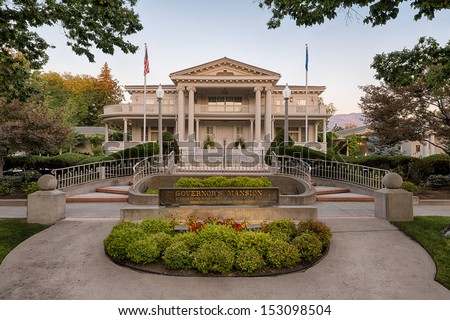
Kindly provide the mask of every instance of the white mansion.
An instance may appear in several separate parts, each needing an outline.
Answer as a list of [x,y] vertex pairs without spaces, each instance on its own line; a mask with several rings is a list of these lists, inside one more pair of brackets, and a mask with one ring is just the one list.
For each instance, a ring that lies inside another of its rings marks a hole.
[[[280,74],[224,57],[220,59],[169,74],[173,85],[163,85],[164,95],[162,102],[162,130],[173,133],[182,147],[190,144],[200,149],[207,139],[212,140],[218,145],[230,147],[239,139],[244,140],[247,146],[260,149],[265,148],[267,142],[272,141],[278,131],[284,127],[285,113],[285,100],[282,93],[286,84],[278,85]],[[147,141],[158,141],[158,103],[156,95],[157,85],[146,85],[145,117],[146,128],[144,128],[144,85],[129,85],[124,87],[131,96],[131,103],[105,106],[101,118],[105,125],[106,133],[111,125],[123,128],[124,140],[120,144],[106,141],[104,148],[108,150],[130,147],[144,142],[144,129]],[[289,85],[291,93],[288,103],[288,133],[297,145],[308,145],[326,152],[326,142],[318,143],[318,133],[326,131],[326,121],[329,116],[320,96],[325,90],[325,86],[309,86],[307,92],[305,86]]]

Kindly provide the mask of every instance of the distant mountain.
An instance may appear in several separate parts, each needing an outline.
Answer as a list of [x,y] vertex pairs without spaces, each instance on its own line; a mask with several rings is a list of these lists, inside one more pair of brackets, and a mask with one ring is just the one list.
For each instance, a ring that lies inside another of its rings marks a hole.
[[336,125],[340,127],[344,128],[349,124],[354,124],[359,127],[364,125],[364,123],[362,119],[362,113],[351,113],[349,114],[339,114],[333,115],[330,119],[328,126],[329,130],[333,129]]

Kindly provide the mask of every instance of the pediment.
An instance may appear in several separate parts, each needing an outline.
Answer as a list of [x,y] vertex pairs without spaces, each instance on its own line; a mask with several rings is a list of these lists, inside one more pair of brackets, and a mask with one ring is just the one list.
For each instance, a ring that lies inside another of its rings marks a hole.
[[280,78],[280,74],[264,69],[257,67],[238,61],[225,57],[220,59],[186,69],[172,73],[170,76],[173,80],[180,79],[187,77],[191,78],[194,77],[203,78],[201,77],[235,78],[246,77],[278,79]]

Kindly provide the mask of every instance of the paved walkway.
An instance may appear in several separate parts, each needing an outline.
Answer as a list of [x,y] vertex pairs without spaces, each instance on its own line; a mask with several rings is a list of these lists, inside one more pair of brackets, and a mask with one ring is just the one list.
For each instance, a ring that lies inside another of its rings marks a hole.
[[[320,218],[331,227],[333,234],[330,252],[319,264],[305,272],[263,278],[175,277],[141,273],[117,266],[105,256],[102,242],[119,218],[120,210],[127,203],[68,203],[66,219],[23,242],[8,255],[0,266],[0,299],[450,299],[450,291],[434,281],[435,265],[425,250],[386,221],[374,218],[374,203],[337,203],[325,202],[317,204]],[[427,206],[414,206],[414,215],[450,215],[449,207]],[[0,207],[0,217],[26,217],[26,207]]]

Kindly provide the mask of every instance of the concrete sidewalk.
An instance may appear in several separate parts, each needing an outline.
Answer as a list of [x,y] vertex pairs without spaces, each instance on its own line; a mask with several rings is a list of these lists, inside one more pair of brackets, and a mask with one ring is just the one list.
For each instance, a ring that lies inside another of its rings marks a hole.
[[[147,274],[120,267],[111,262],[104,254],[103,241],[119,218],[120,208],[127,203],[75,203],[67,204],[66,219],[23,242],[8,255],[0,266],[0,299],[450,299],[450,291],[434,281],[435,265],[424,249],[387,222],[374,217],[373,203],[328,203],[317,203],[320,218],[333,230],[333,236],[329,253],[320,263],[307,271],[271,277],[255,278],[191,277],[178,277]],[[449,207],[426,206],[414,206],[414,215],[450,215]],[[26,217],[26,208],[0,207],[0,217]]]
[[102,242],[116,221],[62,221],[25,241],[10,253],[0,266],[0,299],[7,299],[450,299],[450,291],[434,281],[435,265],[424,249],[387,222],[371,217],[323,218],[334,232],[329,253],[320,263],[307,271],[271,277],[254,278],[198,277],[177,277],[148,274],[134,271],[115,265],[105,256]]
[[[66,203],[66,218],[71,220],[79,218],[109,218],[120,218],[120,209],[129,204],[127,203],[118,202],[88,203]],[[315,202],[318,209],[318,214],[319,218],[324,217],[374,217],[374,202]],[[450,216],[450,206],[422,205],[414,205],[414,216]],[[5,206],[0,206],[0,218],[26,218],[27,211],[27,207]]]

